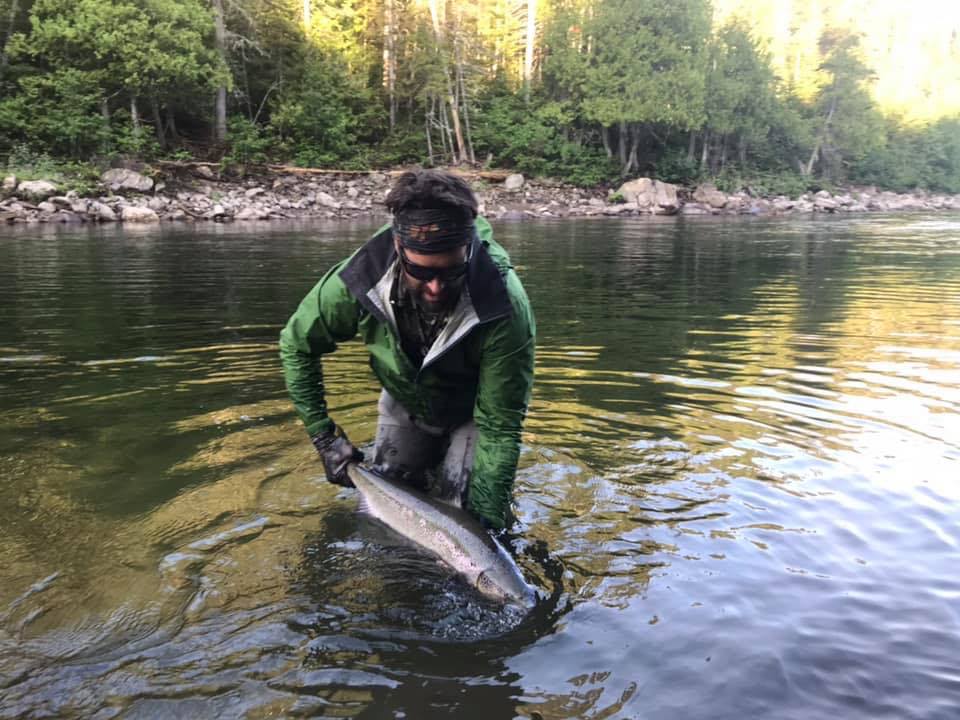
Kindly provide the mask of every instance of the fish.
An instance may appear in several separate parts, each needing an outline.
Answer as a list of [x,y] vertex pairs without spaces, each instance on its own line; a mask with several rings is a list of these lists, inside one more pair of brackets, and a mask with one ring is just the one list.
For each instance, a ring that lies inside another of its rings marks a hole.
[[356,463],[347,465],[348,475],[361,496],[361,509],[382,522],[396,532],[433,554],[463,577],[482,594],[500,603],[517,605],[525,609],[532,609],[537,601],[537,592],[526,580],[512,557],[500,543],[468,512],[433,498],[405,484],[393,480]]

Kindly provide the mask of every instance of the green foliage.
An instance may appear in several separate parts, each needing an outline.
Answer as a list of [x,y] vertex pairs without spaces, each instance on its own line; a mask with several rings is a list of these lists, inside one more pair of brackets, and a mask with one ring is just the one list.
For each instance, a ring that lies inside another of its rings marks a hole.
[[500,92],[488,98],[481,111],[486,122],[475,132],[475,145],[480,156],[490,155],[495,165],[513,167],[529,175],[557,177],[575,185],[587,186],[599,184],[616,177],[616,168],[599,149],[570,138],[566,131],[572,120],[569,104],[548,101],[529,108],[518,95]]
[[811,185],[810,180],[795,172],[785,171],[778,172],[774,171],[728,169],[707,180],[714,183],[717,188],[723,192],[732,193],[740,191],[746,191],[758,196],[773,196],[782,195],[792,198],[796,198],[809,191],[822,189],[818,184]]
[[382,120],[382,110],[373,103],[369,91],[351,75],[341,59],[334,55],[317,53],[311,58],[305,71],[303,84],[295,88],[288,88],[273,113],[271,120],[272,128],[284,142],[296,164],[304,166],[330,166],[350,159],[358,155],[358,144],[368,140]]
[[54,182],[64,192],[73,190],[81,194],[91,194],[98,186],[100,171],[90,164],[59,160],[44,152],[38,152],[25,145],[14,145],[9,152],[4,172],[15,175],[21,180],[48,180]]
[[[722,187],[792,195],[831,183],[858,182],[904,190],[919,187],[960,193],[960,120],[916,124],[882,116],[874,97],[905,85],[879,81],[865,57],[890,76],[889,53],[878,46],[893,37],[891,19],[857,16],[870,37],[864,41],[850,25],[852,1],[772,10],[774,0],[549,0],[526,7],[502,0],[491,3],[404,3],[361,0],[195,0],[21,0],[0,14],[0,157],[14,149],[64,158],[212,156],[230,166],[277,160],[302,165],[362,168],[451,161],[456,155],[587,186],[641,174],[685,185],[714,177]],[[943,77],[916,72],[917,94],[929,87],[947,88],[929,107],[951,107],[949,76],[960,60],[960,50],[949,40],[960,28],[937,27],[926,52]],[[215,93],[226,90],[229,142],[213,144]],[[526,10],[537,12],[533,68],[525,68]],[[216,32],[213,7],[223,6],[224,33]],[[452,118],[460,119],[462,141],[457,139]],[[773,45],[762,43],[763,35],[779,38]],[[737,20],[732,5],[747,11]]]
[[222,162],[227,165],[265,164],[269,159],[270,150],[276,146],[276,139],[272,137],[259,126],[242,116],[235,116],[228,118],[228,135],[230,147]]

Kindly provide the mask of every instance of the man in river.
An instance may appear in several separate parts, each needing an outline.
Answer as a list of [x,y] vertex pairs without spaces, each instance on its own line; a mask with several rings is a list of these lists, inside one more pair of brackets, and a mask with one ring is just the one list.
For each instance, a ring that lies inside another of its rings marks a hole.
[[509,507],[521,436],[533,379],[535,324],[529,301],[504,249],[493,240],[490,224],[478,214],[477,200],[465,181],[452,174],[428,169],[403,173],[384,201],[394,218],[354,253],[329,270],[303,300],[280,335],[280,349],[287,389],[322,461],[329,482],[349,486],[346,465],[364,457],[328,415],[320,357],[335,351],[338,344],[360,335],[369,350],[371,368],[382,386],[373,461],[381,470],[453,504],[465,507],[491,529],[505,528],[511,518]]

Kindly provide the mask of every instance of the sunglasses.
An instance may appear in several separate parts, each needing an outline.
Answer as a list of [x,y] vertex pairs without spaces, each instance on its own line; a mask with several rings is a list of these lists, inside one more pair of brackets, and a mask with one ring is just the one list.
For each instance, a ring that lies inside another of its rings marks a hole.
[[419,265],[411,262],[407,257],[402,247],[399,250],[399,258],[404,271],[418,281],[427,283],[437,279],[444,283],[452,282],[460,279],[466,274],[469,264],[470,256],[464,262],[453,266],[441,267],[431,267]]

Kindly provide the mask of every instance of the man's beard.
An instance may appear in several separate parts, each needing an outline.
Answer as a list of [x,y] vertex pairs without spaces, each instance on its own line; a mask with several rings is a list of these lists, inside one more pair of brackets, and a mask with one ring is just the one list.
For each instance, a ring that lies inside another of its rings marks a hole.
[[438,299],[432,300],[427,298],[425,294],[426,288],[424,284],[418,288],[408,290],[418,308],[425,312],[434,314],[450,310],[459,298],[463,284],[463,279],[452,282],[444,286]]

